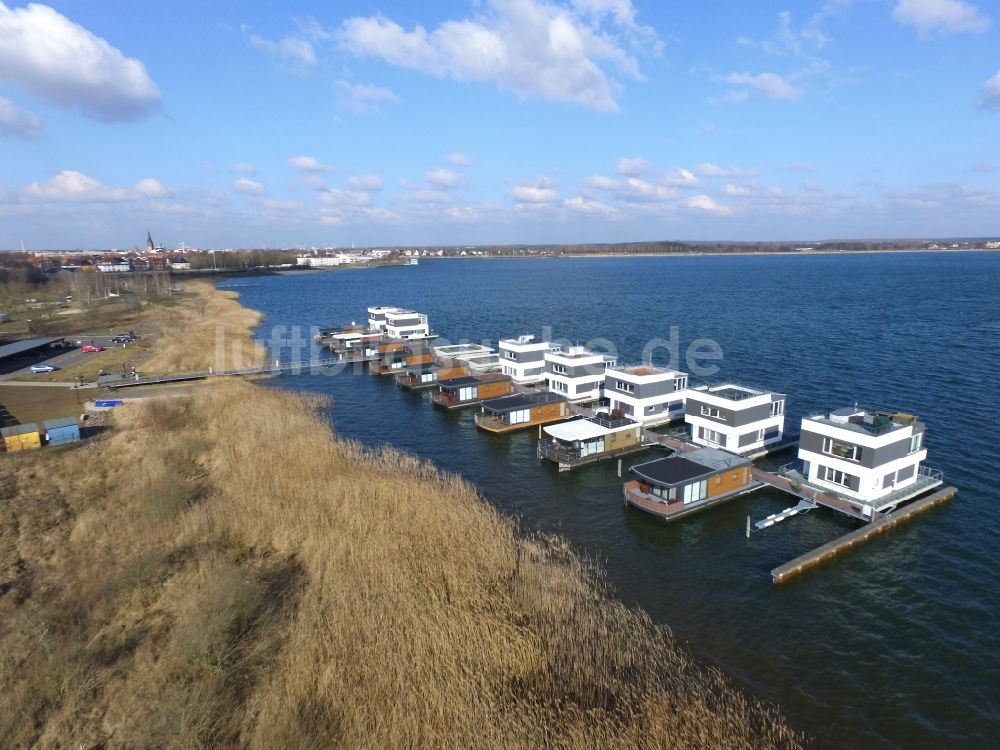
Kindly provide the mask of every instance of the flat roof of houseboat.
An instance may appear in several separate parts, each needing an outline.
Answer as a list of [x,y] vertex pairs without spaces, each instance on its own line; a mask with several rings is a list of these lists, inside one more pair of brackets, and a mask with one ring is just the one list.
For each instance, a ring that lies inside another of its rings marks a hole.
[[566,442],[592,439],[608,435],[627,427],[639,425],[631,420],[617,420],[601,424],[601,421],[583,418],[545,427],[544,432],[557,439]]
[[479,377],[471,376],[461,376],[438,381],[438,385],[443,388],[458,388],[481,383],[482,381]]
[[493,412],[504,412],[527,408],[544,404],[566,401],[565,397],[551,392],[541,391],[532,393],[520,393],[482,401],[483,408]]
[[682,455],[678,454],[633,466],[630,470],[638,476],[658,484],[673,485],[703,476],[708,476],[722,470],[751,464],[751,460],[714,448],[702,448]]
[[731,401],[735,401],[767,395],[783,396],[785,395],[777,392],[764,390],[734,383],[725,383],[716,385],[694,387],[693,391],[702,393]]
[[664,375],[682,375],[686,374],[675,370],[648,364],[640,364],[638,365],[620,365],[610,368],[611,371],[624,373],[639,376]]

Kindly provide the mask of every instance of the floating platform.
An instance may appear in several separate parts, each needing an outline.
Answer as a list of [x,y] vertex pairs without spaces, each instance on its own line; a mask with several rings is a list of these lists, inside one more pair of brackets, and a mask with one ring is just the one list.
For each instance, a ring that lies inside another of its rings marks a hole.
[[833,557],[850,548],[885,532],[923,512],[929,510],[953,499],[957,493],[956,487],[946,487],[929,496],[917,500],[901,509],[885,515],[861,528],[853,531],[773,569],[771,573],[773,584],[782,583],[812,567]]

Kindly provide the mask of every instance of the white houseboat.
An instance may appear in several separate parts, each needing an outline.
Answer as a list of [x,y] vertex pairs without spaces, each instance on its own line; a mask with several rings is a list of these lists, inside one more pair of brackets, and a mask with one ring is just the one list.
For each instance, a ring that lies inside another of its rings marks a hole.
[[427,315],[413,311],[396,307],[375,306],[368,308],[368,326],[371,331],[379,333],[387,338],[397,340],[433,339],[438,335],[430,330]]
[[549,351],[544,354],[545,370],[545,379],[550,391],[566,397],[570,402],[579,403],[597,401],[603,397],[606,370],[616,364],[616,358],[610,355],[590,351],[583,347],[575,346],[563,351]]
[[812,488],[818,488],[849,503],[866,518],[893,509],[899,504],[942,484],[942,476],[940,472],[921,465],[928,455],[924,444],[925,426],[912,414],[855,407],[848,407],[802,419],[798,456],[803,463],[800,481]]
[[689,389],[686,396],[685,421],[691,427],[691,442],[702,446],[721,448],[735,454],[754,457],[765,454],[783,441],[785,394],[764,391],[729,383],[715,386],[701,386]]
[[550,460],[558,465],[560,472],[583,465],[645,449],[642,436],[642,427],[638,422],[616,413],[598,413],[593,416],[544,427],[545,437],[538,442],[537,451],[539,458]]
[[523,335],[515,338],[501,339],[499,343],[500,360],[503,374],[509,375],[515,383],[523,385],[540,383],[545,380],[545,353],[561,351],[559,346],[546,341],[537,341],[533,335]]
[[619,411],[646,426],[660,425],[683,419],[688,385],[688,373],[647,365],[609,367],[606,371],[604,390],[612,411]]

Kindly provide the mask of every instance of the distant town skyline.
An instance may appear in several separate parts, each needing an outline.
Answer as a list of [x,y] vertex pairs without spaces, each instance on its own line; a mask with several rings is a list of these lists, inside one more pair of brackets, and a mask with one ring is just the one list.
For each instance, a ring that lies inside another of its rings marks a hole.
[[126,248],[144,244],[147,233],[167,247],[369,246],[616,242],[663,240],[775,241],[899,237],[989,237],[1000,233],[1000,48],[996,5],[962,0],[830,0],[826,2],[677,4],[620,0],[457,0],[432,4],[340,2],[206,4],[185,0],[168,4],[0,3],[0,248]]

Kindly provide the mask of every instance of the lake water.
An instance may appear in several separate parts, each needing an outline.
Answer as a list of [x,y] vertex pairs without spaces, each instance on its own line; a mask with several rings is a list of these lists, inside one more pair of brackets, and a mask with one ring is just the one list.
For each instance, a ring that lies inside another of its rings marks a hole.
[[[536,460],[534,432],[495,437],[475,429],[471,410],[448,413],[430,407],[429,394],[402,391],[391,380],[351,370],[335,376],[297,375],[272,380],[277,387],[327,394],[335,400],[328,416],[339,434],[370,444],[388,442],[469,478],[501,510],[519,517],[526,528],[559,533],[602,564],[619,596],[670,626],[694,653],[732,675],[752,692],[779,705],[792,724],[814,736],[820,747],[1000,747],[1000,514],[996,485],[1000,464],[1000,253],[424,261],[421,265],[226,281],[241,293],[241,302],[266,314],[259,336],[267,342],[275,326],[321,326],[364,320],[368,304],[398,305],[425,312],[444,340],[482,342],[551,328],[555,338],[583,344],[599,337],[613,341],[623,362],[639,362],[645,344],[677,327],[681,355],[694,339],[714,339],[724,353],[713,381],[725,379],[788,393],[786,425],[795,433],[802,414],[857,403],[916,412],[927,424],[928,465],[944,470],[946,482],[959,487],[958,499],[777,588],[770,583],[769,569],[852,529],[850,521],[821,509],[744,539],[745,517],[757,519],[793,504],[788,496],[766,489],[673,525],[624,507],[613,461],[562,474]],[[648,453],[625,458],[626,466],[651,458]]]

